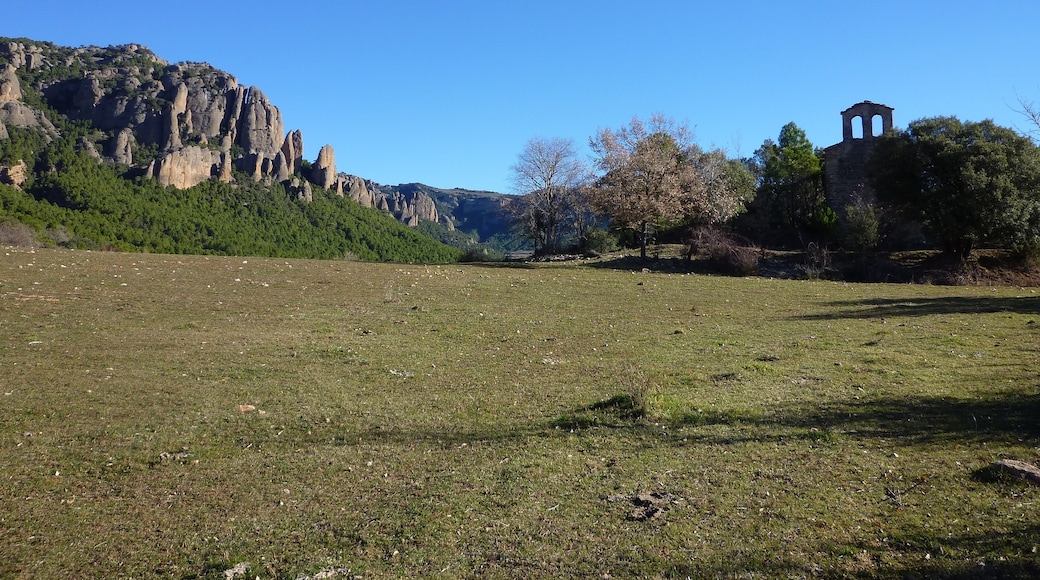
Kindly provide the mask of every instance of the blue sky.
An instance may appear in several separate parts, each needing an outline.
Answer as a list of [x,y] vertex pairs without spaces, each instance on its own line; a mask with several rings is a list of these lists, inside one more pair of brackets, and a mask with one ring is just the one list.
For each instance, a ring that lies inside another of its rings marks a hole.
[[282,2],[91,2],[17,0],[5,2],[0,36],[32,38],[67,46],[143,44],[168,61],[205,61],[236,76],[240,83],[259,87],[281,111],[287,130],[302,130],[307,158],[313,160],[324,143],[334,146],[338,170],[386,184],[420,182],[435,186],[509,192],[510,167],[528,140],[538,136],[572,138],[584,154],[589,137],[602,127],[620,127],[633,118],[661,113],[693,126],[702,147],[722,147],[732,156],[747,156],[790,121],[797,123],[818,148],[841,141],[841,110],[865,99],[890,105],[899,128],[917,118],[946,115],[1026,128],[1016,111],[1019,96],[1040,103],[1040,1],[1024,1],[742,1],[597,1],[393,0]]

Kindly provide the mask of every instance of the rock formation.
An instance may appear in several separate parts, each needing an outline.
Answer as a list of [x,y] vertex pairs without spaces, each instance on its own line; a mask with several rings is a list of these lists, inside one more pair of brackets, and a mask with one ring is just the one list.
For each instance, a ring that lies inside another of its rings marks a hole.
[[17,101],[21,99],[21,94],[20,83],[17,76],[17,69],[8,63],[0,72],[0,102]]
[[17,127],[37,130],[44,134],[48,142],[59,137],[59,132],[43,113],[30,107],[19,101],[9,101],[0,105],[0,122],[9,127]]
[[438,222],[439,220],[434,202],[428,195],[420,191],[415,190],[403,192],[397,192],[390,201],[390,206],[401,221],[412,227],[418,226],[420,220],[424,220]]
[[74,107],[79,110],[88,111],[96,107],[104,93],[97,77],[92,76],[85,79],[81,82],[72,98]]
[[364,207],[371,208],[375,206],[375,196],[365,180],[359,177],[350,175],[341,175],[341,180],[343,184],[344,195],[348,196],[355,201]]
[[271,173],[274,181],[281,182],[288,180],[292,173],[289,169],[289,165],[287,161],[284,152],[280,150],[274,158]]
[[103,160],[93,141],[85,137],[80,137],[77,144],[78,148],[86,153],[99,162]]
[[[185,189],[210,178],[231,184],[234,167],[256,181],[285,184],[289,194],[308,202],[313,200],[312,184],[350,198],[362,206],[390,212],[401,221],[413,226],[426,219],[454,228],[454,219],[440,215],[433,199],[419,188],[385,188],[357,176],[337,172],[333,147],[324,145],[307,175],[300,172],[304,166],[303,134],[297,130],[285,133],[281,113],[257,87],[240,86],[236,78],[205,63],[169,64],[141,45],[68,48],[48,44],[0,39],[0,82],[0,139],[8,139],[10,126],[38,130],[51,140],[61,136],[45,115],[21,100],[26,89],[41,97],[50,108],[71,120],[87,121],[97,130],[91,138],[81,140],[77,147],[106,162],[139,167],[162,184]],[[18,73],[61,66],[77,71],[76,76],[44,75],[30,87],[22,86]],[[4,179],[11,180],[26,172],[7,167]]]
[[296,130],[287,134],[281,149],[287,163],[287,169],[290,174],[294,174],[301,166],[303,159],[303,140],[301,131]]
[[263,154],[265,158],[272,159],[278,152],[284,140],[284,130],[280,111],[270,103],[261,91],[255,87],[251,87],[244,96],[245,101],[239,125],[237,144],[241,146],[247,153],[258,153]]
[[331,146],[327,144],[321,148],[317,159],[313,165],[312,170],[311,181],[318,186],[323,188],[330,189],[334,184],[336,180],[336,173],[334,152]]
[[230,183],[233,181],[232,168],[232,161],[229,153],[225,151],[220,152],[220,165],[219,172],[217,177],[218,181],[225,183]]
[[40,130],[45,134],[48,141],[58,137],[58,132],[51,122],[40,112],[21,102],[22,94],[21,85],[17,75],[17,69],[9,63],[0,72],[0,126],[2,130],[0,138],[8,138],[7,126]]
[[132,165],[133,161],[133,154],[132,154],[134,138],[133,133],[129,128],[123,128],[109,144],[108,157],[114,163],[128,165]]
[[292,177],[287,184],[287,191],[298,199],[309,203],[313,201],[313,194],[310,182],[301,180],[297,177]]
[[19,160],[15,165],[10,167],[4,166],[0,166],[0,183],[12,186],[16,188],[20,188],[22,184],[26,181],[28,173],[28,167],[24,161]]
[[188,93],[187,86],[183,84],[178,84],[174,91],[173,99],[166,111],[164,117],[164,138],[165,142],[162,148],[165,151],[172,151],[178,149],[182,146],[181,135],[182,127],[182,123],[188,114],[187,105],[187,99]]
[[160,160],[153,162],[149,169],[149,173],[162,184],[179,188],[191,187],[214,176],[220,175],[222,156],[220,152],[195,146],[189,146],[169,153]]

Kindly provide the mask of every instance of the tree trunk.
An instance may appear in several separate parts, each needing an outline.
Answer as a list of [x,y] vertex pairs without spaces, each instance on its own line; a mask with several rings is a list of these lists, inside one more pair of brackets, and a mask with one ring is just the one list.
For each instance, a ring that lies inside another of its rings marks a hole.
[[642,261],[646,261],[647,257],[647,222],[643,221],[641,225],[640,237],[641,259]]

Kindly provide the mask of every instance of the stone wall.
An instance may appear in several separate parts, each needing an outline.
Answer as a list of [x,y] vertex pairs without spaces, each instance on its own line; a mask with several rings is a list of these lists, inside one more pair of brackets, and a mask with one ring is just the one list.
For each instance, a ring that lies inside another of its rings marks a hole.
[[[843,208],[859,199],[872,203],[876,200],[876,196],[867,179],[867,165],[880,136],[893,128],[893,108],[868,101],[855,104],[841,113],[843,125],[843,141],[823,149],[825,188],[829,205],[841,216]],[[873,129],[875,116],[880,118],[880,132],[876,135]],[[857,138],[856,123],[860,123],[862,130]]]

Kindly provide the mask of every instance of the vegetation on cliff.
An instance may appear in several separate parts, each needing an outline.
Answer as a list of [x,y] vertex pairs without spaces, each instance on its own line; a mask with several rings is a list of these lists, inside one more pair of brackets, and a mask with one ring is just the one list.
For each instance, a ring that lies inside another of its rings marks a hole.
[[[456,260],[461,252],[405,226],[386,213],[358,205],[352,200],[315,187],[311,203],[292,198],[280,184],[266,185],[244,177],[233,184],[210,181],[185,189],[162,185],[151,179],[133,175],[133,169],[100,163],[74,147],[71,137],[62,137],[28,158],[33,166],[55,167],[24,183],[20,189],[0,184],[0,215],[35,229],[41,241],[67,247],[188,254],[216,254],[324,258],[329,259],[349,257],[365,260],[409,262],[447,262]],[[31,138],[0,141],[0,159],[8,146],[23,147]],[[25,134],[12,128],[13,135]]]

